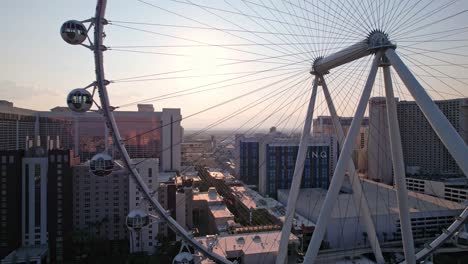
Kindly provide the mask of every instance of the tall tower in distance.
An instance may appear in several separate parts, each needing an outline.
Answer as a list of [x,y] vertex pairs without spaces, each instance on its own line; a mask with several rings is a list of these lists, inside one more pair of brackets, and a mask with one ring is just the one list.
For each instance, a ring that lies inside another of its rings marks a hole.
[[368,178],[377,181],[392,185],[393,183],[392,163],[389,136],[386,101],[384,97],[374,97],[369,100],[369,125],[368,154],[368,159],[373,161],[368,163]]

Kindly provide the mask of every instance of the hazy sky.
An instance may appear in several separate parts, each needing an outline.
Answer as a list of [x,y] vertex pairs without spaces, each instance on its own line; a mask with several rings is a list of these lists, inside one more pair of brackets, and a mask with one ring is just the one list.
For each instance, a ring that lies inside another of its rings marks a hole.
[[[373,9],[352,1],[340,7],[336,5],[329,8],[335,12],[325,13],[319,10],[309,11],[317,1],[291,1],[289,5],[280,0],[192,1],[146,0],[147,4],[134,0],[109,0],[107,18],[115,23],[106,27],[106,45],[115,49],[105,52],[106,76],[108,80],[175,71],[180,72],[142,78],[159,80],[115,83],[108,87],[113,105],[119,106],[139,100],[163,95],[261,71],[265,72],[210,86],[202,89],[245,81],[245,83],[152,102],[158,111],[164,107],[181,108],[184,117],[264,86],[272,87],[185,120],[183,126],[201,128],[232,113],[244,111],[223,123],[219,127],[236,127],[252,118],[259,117],[246,127],[275,125],[282,118],[280,114],[297,118],[302,111],[293,112],[294,108],[302,109],[310,91],[310,79],[306,81],[310,64],[315,56],[328,52],[303,52],[313,50],[335,50],[363,38],[370,27],[360,20],[357,10],[365,17],[365,9]],[[0,66],[0,99],[12,101],[19,107],[42,110],[65,104],[66,95],[71,89],[88,85],[95,79],[92,53],[84,47],[67,45],[60,37],[59,28],[64,21],[71,19],[83,20],[93,16],[96,0],[17,0],[4,2],[0,12],[0,21],[3,26],[0,48],[2,55]],[[409,54],[407,62],[421,66],[413,69],[420,77],[428,76],[427,83],[432,89],[447,94],[431,93],[436,99],[467,96],[467,30],[463,30],[468,17],[466,13],[429,27],[429,23],[467,9],[467,0],[460,1],[428,18],[422,16],[448,1],[439,1],[422,10],[427,0],[415,6],[412,1],[396,13],[401,21],[392,21],[389,15],[375,24],[401,35],[395,38],[401,54]],[[358,97],[366,75],[367,64],[355,64],[329,76],[330,82],[343,89],[343,93],[336,92],[338,105],[342,105],[341,114],[351,114]],[[192,28],[128,24],[121,21],[173,25],[184,25]],[[201,45],[206,44],[240,44],[244,46],[224,46],[174,47],[174,45]],[[379,10],[391,12],[393,1],[382,2]],[[373,96],[382,95],[382,84],[379,76]],[[239,60],[260,60],[255,62],[219,66]],[[260,106],[249,108],[249,104],[271,98],[271,100]],[[277,110],[278,115],[271,119],[261,124],[261,120]],[[232,13],[195,6],[194,3],[209,7],[230,10]],[[317,113],[327,114],[323,104],[317,103]],[[403,99],[412,99],[402,90],[396,94]],[[369,23],[376,20],[377,14],[367,14]],[[297,120],[288,121],[288,127],[300,126]],[[445,53],[430,53],[434,49],[444,50]],[[136,28],[147,32],[137,31],[119,26]],[[284,86],[285,91],[279,94],[280,84]],[[136,110],[134,105],[121,110]],[[218,74],[201,78],[194,76]],[[245,33],[246,30],[264,33]],[[212,28],[205,31],[196,27]],[[233,13],[241,13],[249,16],[241,16]],[[232,30],[211,30],[215,28]],[[132,49],[127,46],[141,46]],[[298,81],[302,86],[293,85]],[[323,95],[317,99],[323,101]]]

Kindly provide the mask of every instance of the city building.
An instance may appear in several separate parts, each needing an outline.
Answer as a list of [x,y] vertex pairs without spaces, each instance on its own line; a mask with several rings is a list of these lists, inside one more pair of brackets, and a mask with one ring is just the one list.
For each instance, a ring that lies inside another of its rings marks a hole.
[[47,222],[48,242],[49,250],[48,254],[52,262],[61,263],[70,259],[72,254],[73,224],[73,173],[72,168],[80,163],[79,157],[75,157],[73,151],[69,150],[63,150],[53,149],[48,151],[47,197]]
[[[434,176],[439,176],[443,177],[452,176],[463,176],[463,174],[450,154],[438,137],[427,120],[417,104],[413,101],[400,101],[396,98],[397,104],[397,111],[404,161],[407,175]],[[386,106],[385,98],[381,97],[376,97],[370,99],[369,106],[369,129],[368,158],[374,160],[369,165],[367,178],[389,184],[393,184],[393,175]],[[434,101],[441,111],[464,140],[468,143],[468,98],[458,98],[460,99],[442,100]]]
[[[412,224],[413,237],[417,240],[430,240],[442,232],[443,228],[447,228],[465,208],[462,204],[424,194],[408,191],[408,202]],[[348,249],[360,246],[368,246],[367,234],[359,218],[363,212],[354,204],[349,182],[346,182],[347,187],[340,192],[330,218],[327,223],[323,246],[334,249]],[[401,241],[401,233],[396,191],[392,186],[364,179],[361,183],[375,225],[377,236],[381,244],[393,241]],[[311,189],[301,189],[298,196],[298,202],[296,208],[297,213],[316,223],[326,195],[326,190],[318,188]],[[286,204],[290,190],[280,190],[277,197],[281,203]]]
[[236,149],[238,153],[235,155],[237,159],[236,164],[236,174],[239,179],[248,185],[259,185],[259,150],[260,142],[261,138],[255,137],[246,138],[244,135],[236,135]]
[[35,112],[31,110],[14,107],[12,103],[4,100],[0,100],[0,150],[4,151],[7,150],[24,150],[27,148],[26,143],[28,138],[34,138],[35,125],[34,122],[36,118],[34,113]]
[[209,157],[209,155],[213,153],[216,147],[216,143],[213,136],[211,139],[199,140],[185,140],[181,145],[181,159],[182,166],[189,166],[194,165],[198,163],[203,159]]
[[72,180],[71,167],[80,161],[68,150],[45,149],[37,146],[24,151],[20,150],[1,151],[2,175],[2,220],[2,230],[0,234],[2,236],[1,257],[11,252],[10,256],[21,256],[21,252],[39,253],[39,258],[42,258],[44,247],[51,262],[62,262],[70,257],[72,248]]
[[[131,241],[130,246],[130,253],[139,252],[143,252],[149,255],[153,254],[156,252],[158,229],[158,223],[154,222],[147,226],[142,230],[138,232],[134,232],[128,237]],[[140,176],[151,192],[155,194],[159,187],[159,159],[134,159],[131,161],[136,164]],[[128,208],[129,212],[139,209],[150,214],[155,214],[155,213],[149,203],[144,201],[143,195],[132,178],[128,176]],[[150,218],[150,222],[156,220]]]
[[0,259],[6,256],[11,252],[20,247],[22,243],[22,206],[21,202],[22,192],[22,159],[24,156],[24,151],[9,150],[11,151],[3,150],[0,153],[0,226]]
[[407,189],[413,191],[429,195],[464,204],[468,201],[468,179],[464,178],[445,178],[442,176],[421,176],[417,177],[407,177],[406,179]]
[[[355,145],[352,157],[355,163],[355,166],[359,173],[366,174],[367,172],[367,151],[369,136],[369,118],[365,116],[361,123],[360,130],[358,135],[355,141]],[[316,136],[325,135],[336,135],[336,133],[331,116],[318,116],[313,122],[312,135]],[[345,137],[351,125],[353,117],[339,117],[340,123],[342,127]]]
[[386,102],[385,97],[374,97],[369,100],[369,130],[367,154],[369,162],[368,167],[367,178],[377,181],[392,185],[393,183],[393,172],[388,125]]
[[[168,211],[173,219],[174,219],[183,227],[187,230],[191,230],[194,224],[193,215],[193,181],[191,177],[179,176],[173,172],[167,173],[159,173],[159,185],[157,193],[158,200],[162,207]],[[162,221],[158,223],[158,238],[170,241],[176,239],[175,233],[167,226],[166,222]]]
[[180,111],[180,109],[163,109],[161,116],[160,122],[161,130],[160,134],[161,136],[161,156],[160,158],[161,162],[160,166],[161,171],[179,171],[181,164],[181,144],[183,140],[183,131],[180,125],[182,118]]
[[[398,118],[401,136],[405,165],[407,169],[416,170],[415,174],[424,175],[457,176],[463,176],[463,174],[453,158],[431,127],[416,103],[412,101],[400,101],[397,106]],[[468,98],[460,98],[458,99],[444,100],[434,101],[439,108],[468,145]]]
[[[276,190],[289,188],[291,183],[296,161],[299,142],[299,138],[279,137],[269,135],[255,135],[249,138],[241,135],[237,135],[236,140],[238,151],[237,165],[239,168],[237,175],[238,179],[254,183],[253,179],[250,175],[258,176],[258,189],[261,194],[276,197]],[[301,188],[328,188],[337,160],[337,151],[338,147],[335,135],[312,136],[308,144],[308,149],[304,166]]]
[[[237,263],[249,264],[268,263],[275,263],[280,241],[281,233],[280,231],[271,231],[267,232],[246,234],[241,234],[223,235],[215,236],[197,237],[196,240],[206,247],[210,248],[214,252],[221,256],[222,256],[231,261],[237,261]],[[298,238],[291,233],[289,240],[289,251],[295,251],[299,244]],[[210,260],[205,260],[200,263],[211,263]]]
[[128,173],[123,169],[114,171],[111,175],[104,177],[94,176],[89,169],[89,164],[84,163],[73,167],[73,226],[74,230],[77,234],[81,234],[85,238],[96,238],[109,241],[126,241],[128,237],[128,231],[126,227],[126,217],[128,213],[129,199],[128,187],[129,185]]
[[227,207],[222,197],[218,193],[214,187],[210,187],[207,192],[193,192],[193,214],[194,226],[198,228],[200,234],[218,234],[221,232],[226,232],[228,228],[228,221],[234,220],[234,217]]
[[[54,142],[55,146],[60,142],[59,149],[73,149],[76,156],[80,156],[82,162],[89,160],[96,154],[108,149],[112,151],[112,141],[105,123],[103,116],[96,112],[77,113],[71,111],[66,107],[56,107],[48,111],[36,111],[14,107],[13,103],[6,101],[0,101],[0,150],[18,150],[26,148],[29,141],[38,138],[39,142]],[[121,136],[125,141],[126,147],[131,158],[160,158],[160,170],[165,171],[176,171],[180,169],[181,155],[181,145],[183,131],[180,125],[181,118],[180,109],[163,109],[159,112],[155,112],[152,105],[138,105],[138,111],[113,111]],[[48,150],[50,144],[39,144]]]

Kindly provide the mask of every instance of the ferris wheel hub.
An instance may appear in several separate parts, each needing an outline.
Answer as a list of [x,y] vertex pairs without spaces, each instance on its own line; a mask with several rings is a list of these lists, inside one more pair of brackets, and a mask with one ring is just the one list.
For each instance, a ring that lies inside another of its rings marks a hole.
[[377,29],[372,31],[367,35],[366,42],[368,46],[368,50],[372,53],[376,53],[378,50],[387,49],[389,48],[396,49],[396,45],[392,43],[389,39],[388,34],[383,31],[384,30]]

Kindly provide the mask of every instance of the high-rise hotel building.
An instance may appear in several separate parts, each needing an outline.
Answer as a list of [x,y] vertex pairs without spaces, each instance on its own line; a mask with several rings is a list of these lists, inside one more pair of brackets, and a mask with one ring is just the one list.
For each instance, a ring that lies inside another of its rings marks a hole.
[[[236,156],[238,167],[237,177],[241,180],[250,184],[257,184],[260,194],[276,197],[278,189],[287,189],[291,186],[296,161],[299,143],[299,138],[278,137],[269,135],[256,135],[252,137],[246,137],[242,135],[236,135],[236,145],[238,154]],[[311,137],[309,143],[302,177],[301,188],[328,188],[337,160],[337,144],[335,135],[324,135]]]
[[[436,134],[417,104],[413,101],[399,101],[397,104],[397,112],[406,173],[412,175],[440,176],[442,177],[463,175],[457,164]],[[369,106],[369,134],[368,149],[369,163],[368,178],[389,184],[393,184],[393,174],[386,106],[385,98],[377,97],[370,99]],[[434,101],[439,108],[467,144],[468,142],[468,98],[458,98],[460,99],[442,100]]]
[[[446,148],[436,134],[426,119],[416,103],[412,101],[400,101],[397,106],[398,117],[402,142],[403,152],[405,164],[407,169],[415,168],[418,174],[436,175],[459,176],[464,175]],[[443,100],[435,101],[436,104],[463,139],[468,145],[468,98],[459,98],[461,99]]]

